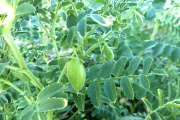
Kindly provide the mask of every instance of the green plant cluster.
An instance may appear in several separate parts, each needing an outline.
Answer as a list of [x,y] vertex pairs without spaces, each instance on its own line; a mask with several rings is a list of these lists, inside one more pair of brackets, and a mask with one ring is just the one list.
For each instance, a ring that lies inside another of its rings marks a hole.
[[[180,120],[180,81],[179,77],[180,51],[180,41],[179,18],[178,13],[180,0],[172,0],[170,1],[162,0],[66,0],[1,0],[0,3],[0,120],[61,120],[65,119],[74,120],[100,119],[105,120]],[[69,50],[73,52],[63,54],[59,51],[70,51]],[[22,45],[16,45],[17,41],[21,41]],[[55,54],[55,57],[50,56]]]

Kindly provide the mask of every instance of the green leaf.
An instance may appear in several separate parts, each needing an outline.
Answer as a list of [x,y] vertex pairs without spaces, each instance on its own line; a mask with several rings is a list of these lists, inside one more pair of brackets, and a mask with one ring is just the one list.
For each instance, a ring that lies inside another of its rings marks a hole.
[[164,103],[164,98],[163,91],[160,89],[158,89],[158,94],[159,102],[159,106],[162,106]]
[[40,112],[43,112],[53,110],[59,110],[65,108],[67,105],[67,100],[62,98],[50,98],[48,99],[47,99],[42,102],[41,103],[38,107]]
[[35,12],[36,9],[35,8],[32,4],[26,3],[22,3],[24,4],[20,4],[19,7],[18,5],[15,13],[16,16],[20,16],[28,14]]
[[110,100],[111,102],[115,103],[117,98],[117,96],[116,87],[114,82],[113,79],[106,79],[106,81],[104,83],[104,90],[106,94]]
[[[77,93],[77,92],[69,83],[69,85],[64,87],[64,90],[68,92],[75,93]],[[78,94],[80,94],[84,95],[86,91],[84,86],[78,93]]]
[[68,34],[67,41],[69,46],[72,46],[72,44],[76,31],[76,26],[74,26],[70,28]]
[[66,1],[68,2],[62,2],[61,6],[62,4],[62,6],[66,6],[72,3],[70,2]]
[[154,41],[147,41],[143,46],[143,50],[146,50],[151,48],[155,46],[156,44],[156,42]]
[[78,30],[81,36],[84,37],[85,37],[86,29],[86,17],[85,17],[81,19],[78,24]]
[[74,93],[73,92],[73,97],[76,105],[77,107],[80,111],[84,111],[85,105],[85,95],[79,95],[81,94],[78,95]]
[[177,47],[173,49],[171,55],[171,61],[173,62],[177,61],[180,57],[180,49]]
[[134,94],[132,86],[130,82],[129,81],[128,77],[125,77],[123,76],[120,81],[120,84],[123,90],[123,91],[128,99],[134,99]]
[[51,97],[59,98],[63,98],[68,99],[68,94],[67,93],[59,92],[55,94]]
[[55,83],[51,85],[46,87],[40,91],[40,92],[37,97],[37,103],[40,103],[50,97],[57,93],[63,88],[63,84],[59,83]]
[[164,120],[164,119],[160,113],[159,112],[155,112],[157,116],[159,119],[160,120]]
[[153,111],[151,103],[146,99],[144,98],[142,98],[143,101],[149,109],[151,111]]
[[91,14],[90,17],[97,23],[103,26],[108,27],[112,25],[112,24],[108,19],[101,16],[97,14]]
[[76,26],[77,24],[77,18],[74,14],[70,14],[67,18],[67,24],[66,22],[67,26],[68,30],[69,29],[73,26]]
[[139,80],[142,85],[145,89],[149,89],[150,88],[150,84],[148,79],[145,75],[141,74],[139,76]]
[[117,77],[121,75],[127,62],[128,58],[124,56],[121,56],[119,60],[117,61],[114,71],[114,75]]
[[5,117],[6,116],[2,113],[0,113],[0,120],[6,120]]
[[102,69],[102,65],[100,64],[96,65],[95,65],[91,67],[89,71],[89,75],[88,75],[90,80],[94,80],[100,73]]
[[80,9],[85,6],[84,5],[82,2],[78,2],[76,5],[76,9]]
[[166,107],[180,107],[180,104],[172,103],[167,103],[163,106]]
[[116,62],[117,61],[111,60],[109,60],[103,65],[101,73],[101,77],[106,78],[110,76],[115,66]]
[[134,93],[135,94],[137,99],[139,100],[144,97],[147,93],[147,89],[146,89],[143,87],[138,83],[133,83],[132,85]]
[[150,58],[146,58],[144,61],[143,66],[143,73],[146,74],[148,73],[152,64],[153,59],[151,58],[153,57],[148,57]]
[[2,103],[2,105],[3,105],[8,103],[8,99],[4,96],[0,96],[0,103]]
[[162,53],[163,50],[165,46],[163,46],[165,45],[160,43],[156,45],[153,50],[153,56],[157,56]]
[[18,120],[20,119],[16,116],[12,116],[14,117],[10,117],[12,118],[8,120]]
[[107,4],[105,0],[95,0],[96,3],[100,3],[106,5]]
[[29,77],[17,70],[15,70],[11,69],[11,73],[16,77],[23,81],[29,82],[30,81],[31,81]]
[[31,120],[31,118],[34,114],[35,113],[35,109],[33,105],[29,105],[31,106],[26,107],[21,113],[20,119],[23,120]]
[[174,96],[175,92],[171,83],[169,81],[168,84],[168,101],[172,101]]
[[141,57],[135,56],[137,57],[134,57],[131,61],[129,65],[129,74],[132,75],[133,75],[136,70],[138,67],[141,61]]
[[48,64],[48,66],[52,67],[53,66],[58,66],[58,60],[56,59],[51,60]]
[[100,87],[98,82],[96,81],[92,81],[89,85],[87,91],[88,96],[89,96],[91,101],[94,106],[99,107],[100,105]]
[[3,34],[5,29],[5,25],[0,25],[0,35],[2,35]]
[[76,37],[78,43],[83,44],[83,39],[78,31],[77,30]]
[[1,75],[6,66],[8,62],[6,63],[0,63],[0,75]]
[[65,22],[66,20],[66,16],[65,12],[61,12],[61,17],[62,17]]
[[34,4],[32,4],[36,7],[42,3],[42,0],[34,0]]
[[180,97],[180,79],[178,79],[177,90],[176,95],[176,99],[179,99]]
[[163,58],[164,57],[168,57],[171,53],[173,49],[171,45],[167,45],[164,49],[162,53]]
[[156,69],[152,72],[156,75],[166,75],[167,73],[162,69]]
[[154,0],[152,3],[152,5],[156,8],[161,8],[166,2],[166,0]]

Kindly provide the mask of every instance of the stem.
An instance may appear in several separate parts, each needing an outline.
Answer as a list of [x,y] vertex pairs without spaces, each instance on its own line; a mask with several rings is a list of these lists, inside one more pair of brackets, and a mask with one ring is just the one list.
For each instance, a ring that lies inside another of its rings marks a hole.
[[72,1],[73,0],[70,0],[72,4],[72,6],[75,12],[76,16],[78,16],[77,11]]
[[87,40],[89,37],[95,30],[99,25],[98,24],[93,27],[93,28],[84,39],[85,40]]
[[[59,5],[57,5],[55,14],[52,25],[52,35],[55,36],[55,27],[57,18],[58,10],[58,9],[60,5],[60,3],[57,4]],[[56,41],[55,39],[52,39],[53,45],[55,49],[56,55],[58,60],[60,60],[60,57],[57,46]]]
[[[46,44],[44,38],[43,33],[44,32],[40,33],[40,36],[43,44],[45,47]],[[41,30],[42,32],[42,28],[41,26]]]
[[24,61],[23,57],[22,57],[20,52],[13,39],[13,38],[10,33],[7,33],[3,34],[3,36],[11,49],[13,54],[15,58],[18,62],[21,69],[28,69],[28,68],[25,62]]
[[9,32],[10,32],[11,28],[11,26],[15,17],[15,14],[16,8],[18,4],[18,0],[14,0],[13,7],[11,12],[10,15],[7,16],[8,18],[10,16],[10,20],[7,26],[7,27],[6,31]]
[[165,18],[167,14],[169,14],[170,11],[175,7],[176,3],[173,3],[175,4],[162,15],[161,20]]
[[150,112],[145,119],[146,120],[148,120],[148,116],[149,118],[151,114],[158,111],[159,110],[165,107],[165,105],[174,103],[175,102],[179,102],[180,100],[180,99],[175,99],[172,101],[168,102],[165,104]]
[[72,115],[74,116],[70,116],[72,117],[67,120],[70,120],[80,111],[78,110]]
[[25,93],[24,95],[24,92],[20,89],[10,82],[1,77],[0,76],[0,81],[1,81],[10,86],[20,93],[21,94],[22,94],[29,104],[32,104],[32,102],[28,97]]
[[[40,20],[37,15],[38,14],[35,14],[38,20],[38,21],[42,27],[48,35],[52,40],[55,40],[55,38],[49,33]],[[47,40],[46,44],[50,41],[48,40]]]
[[52,40],[54,48],[55,48],[56,55],[58,60],[60,60],[60,56],[58,50],[57,45],[55,40]]
[[136,7],[133,7],[129,10],[128,11],[123,17],[123,19],[125,19],[132,14]]
[[85,57],[86,56],[97,47],[99,47],[97,46],[101,43],[105,41],[104,40],[113,32],[111,30],[109,33],[105,35],[105,37],[100,40],[99,43],[94,44],[93,46],[88,49],[85,53]]
[[107,3],[106,8],[103,14],[104,15],[105,15],[109,6],[111,2],[111,0],[109,0],[108,5]]
[[48,110],[47,120],[52,120],[53,116],[53,110],[49,111]]
[[19,68],[17,67],[7,65],[6,68],[9,68],[14,70],[18,70],[23,73],[27,75],[31,80],[32,84],[37,87],[41,90],[43,87],[43,86],[34,75],[30,70],[19,70]]
[[66,66],[64,66],[62,71],[58,79],[58,82],[60,82],[65,72],[68,65],[67,61],[65,65]]
[[[152,34],[150,40],[154,40],[154,38],[156,34],[160,24],[159,21],[156,21],[156,25],[155,26]],[[172,7],[163,14],[160,20],[163,20],[166,16],[176,5],[176,2]],[[140,57],[143,56],[143,55],[146,51],[147,50],[143,50],[139,55]]]
[[14,63],[16,63],[16,62],[13,57],[14,56],[12,56],[4,51],[5,50],[0,49],[0,52],[8,56],[10,60]]
[[138,6],[145,0],[139,0],[137,4],[137,6]]
[[43,86],[34,75],[31,71],[27,70],[29,71],[21,71],[28,76],[32,81],[31,82],[41,90],[43,87]]
[[156,21],[156,25],[155,26],[152,34],[150,40],[154,40],[154,38],[156,34],[160,24],[159,21]]

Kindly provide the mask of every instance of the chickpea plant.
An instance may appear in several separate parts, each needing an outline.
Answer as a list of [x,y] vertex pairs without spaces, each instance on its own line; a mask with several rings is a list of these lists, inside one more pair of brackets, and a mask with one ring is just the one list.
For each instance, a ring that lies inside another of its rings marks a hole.
[[[180,119],[180,81],[179,77],[180,51],[180,27],[179,8],[180,0],[173,0],[169,1],[163,0],[1,0],[0,3],[0,120],[60,120],[64,119],[75,120],[87,119],[132,120],[158,120]],[[69,53],[63,54],[60,52],[71,50],[73,51]],[[21,41],[21,45],[16,45],[17,41]]]

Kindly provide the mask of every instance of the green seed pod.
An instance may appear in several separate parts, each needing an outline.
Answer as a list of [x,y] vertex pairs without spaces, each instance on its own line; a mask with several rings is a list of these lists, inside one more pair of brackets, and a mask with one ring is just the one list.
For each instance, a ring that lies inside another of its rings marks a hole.
[[115,49],[119,46],[119,42],[118,37],[115,37],[113,40],[112,45],[114,49],[115,47]]
[[78,93],[79,91],[83,86],[85,82],[86,75],[84,67],[81,60],[78,58],[73,58],[69,63],[67,68],[67,72],[68,78],[73,88],[77,90]]
[[109,59],[114,59],[114,54],[112,49],[105,43],[104,46],[104,50],[105,56]]

